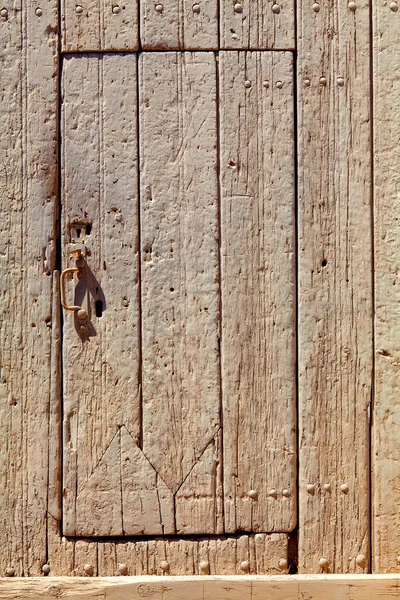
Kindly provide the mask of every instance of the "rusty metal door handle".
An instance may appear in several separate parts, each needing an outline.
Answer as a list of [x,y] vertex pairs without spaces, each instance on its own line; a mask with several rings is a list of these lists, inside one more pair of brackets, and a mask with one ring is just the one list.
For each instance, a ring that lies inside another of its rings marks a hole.
[[83,269],[85,265],[85,261],[80,257],[77,261],[77,266],[65,269],[61,274],[60,279],[61,303],[63,308],[68,311],[74,311],[76,315],[79,320],[86,320],[87,316],[87,312],[82,306],[76,305],[69,305],[66,300],[65,281],[67,275],[75,273],[79,274],[83,274]]

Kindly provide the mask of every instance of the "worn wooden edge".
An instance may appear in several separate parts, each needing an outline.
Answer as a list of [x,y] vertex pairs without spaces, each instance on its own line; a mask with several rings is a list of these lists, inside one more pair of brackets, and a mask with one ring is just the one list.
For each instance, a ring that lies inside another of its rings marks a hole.
[[284,575],[282,576],[183,576],[173,577],[169,576],[115,577],[85,577],[0,578],[0,599],[22,598],[50,600],[55,598],[97,598],[115,600],[138,600],[145,597],[152,597],[179,600],[185,598],[204,600],[224,599],[251,600],[265,598],[272,600],[289,600],[309,598],[329,600],[339,599],[358,600],[370,598],[391,599],[400,597],[399,578],[392,575]]

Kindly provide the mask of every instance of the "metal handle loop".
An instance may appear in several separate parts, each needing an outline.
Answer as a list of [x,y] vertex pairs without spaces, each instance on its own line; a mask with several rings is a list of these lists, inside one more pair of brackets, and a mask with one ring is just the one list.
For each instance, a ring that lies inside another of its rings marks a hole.
[[82,269],[74,266],[73,268],[68,268],[62,271],[60,278],[61,303],[64,309],[70,311],[76,311],[78,319],[82,320],[86,319],[87,315],[85,309],[81,306],[75,305],[71,305],[67,304],[66,298],[65,285],[65,279],[68,274],[78,272]]

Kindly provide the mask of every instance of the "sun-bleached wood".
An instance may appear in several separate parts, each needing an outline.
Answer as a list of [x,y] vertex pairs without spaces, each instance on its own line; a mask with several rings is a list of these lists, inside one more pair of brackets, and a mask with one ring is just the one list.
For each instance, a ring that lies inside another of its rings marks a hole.
[[[365,0],[347,4],[332,0],[319,4],[316,12],[309,2],[301,0],[298,5],[298,134],[299,198],[298,202],[299,406],[299,573],[316,573],[320,571],[320,558],[327,559],[326,571],[333,573],[369,571],[369,411],[372,381],[371,152],[370,119],[369,2]],[[365,557],[358,565],[357,556]]]
[[290,53],[232,52],[221,53],[220,62],[221,270],[222,304],[222,369],[225,531],[291,531],[296,525],[296,364],[295,317],[296,313],[294,133],[293,57]]
[[138,0],[102,0],[62,0],[62,12],[61,16],[62,28],[62,51],[67,52],[116,50],[114,51],[138,50]]
[[394,600],[400,598],[399,580],[393,576],[378,575],[362,576],[346,576],[296,575],[291,577],[283,576],[264,577],[260,576],[162,577],[129,577],[73,578],[63,577],[19,579],[0,579],[0,600],[9,600],[22,597],[28,600],[54,600],[55,595],[61,598],[74,598],[74,600],[100,599],[105,600],[141,600],[147,597],[161,598],[165,600],[248,600],[301,600],[308,598],[331,600],[369,600],[373,598],[381,600]]
[[184,488],[185,504],[184,512],[185,520],[177,523],[177,533],[222,533],[220,446],[215,439],[220,427],[219,316],[218,255],[217,153],[216,66],[214,53],[182,53],[143,53],[140,58],[140,183],[142,306],[143,452],[172,492],[178,492],[177,501],[179,507],[180,488]]
[[40,16],[35,12],[36,4],[30,1],[23,3],[4,1],[0,15],[0,68],[2,117],[0,121],[0,270],[1,274],[0,337],[1,378],[0,383],[0,475],[1,483],[0,504],[0,573],[4,575],[11,562],[15,575],[38,575],[46,557],[46,521],[49,453],[47,436],[50,389],[50,353],[52,318],[52,274],[55,264],[55,226],[57,187],[57,121],[56,117],[58,64],[57,53],[57,2],[50,0],[45,3]]
[[[139,447],[141,434],[139,302],[137,153],[137,63],[135,55],[75,55],[64,58],[63,79],[63,145],[62,149],[63,219],[63,267],[74,266],[70,252],[75,242],[84,243],[88,252],[84,279],[70,281],[69,304],[84,305],[88,313],[87,333],[80,334],[79,322],[72,312],[65,314],[63,352],[64,406],[64,535],[147,535],[173,532],[172,496]],[[102,302],[103,316],[96,315],[96,302]],[[117,95],[119,99],[117,111],[114,102]]]
[[400,291],[399,271],[400,267],[399,236],[400,200],[400,85],[397,65],[400,59],[399,35],[400,27],[400,13],[396,3],[378,2],[373,4],[373,37],[374,160],[375,274],[375,386],[372,484],[373,488],[372,508],[373,528],[373,572],[400,572],[400,517],[399,513],[400,495],[400,445],[398,432],[400,424],[400,315],[399,311]]
[[210,50],[218,48],[218,0],[194,0],[190,2],[179,0],[142,0],[140,6],[141,31],[140,32],[142,49],[177,50]]
[[[63,538],[51,532],[49,536],[48,562],[51,568],[50,576],[68,575],[73,576],[85,576],[85,566],[90,565],[94,574],[100,577],[123,574],[132,576],[151,575],[215,575],[244,574],[240,564],[246,560],[249,564],[248,574],[256,575],[275,575],[288,572],[284,564],[288,562],[288,534],[255,534],[226,537],[195,539],[171,539],[158,537],[152,540],[140,541],[126,541],[121,538],[106,542],[96,540],[90,541],[81,539]],[[208,563],[204,569],[203,563]]]
[[295,4],[293,0],[277,0],[266,3],[262,3],[257,0],[220,0],[220,26],[221,36],[220,47],[224,49],[251,49],[255,50],[272,49],[292,49],[296,48],[295,33]]

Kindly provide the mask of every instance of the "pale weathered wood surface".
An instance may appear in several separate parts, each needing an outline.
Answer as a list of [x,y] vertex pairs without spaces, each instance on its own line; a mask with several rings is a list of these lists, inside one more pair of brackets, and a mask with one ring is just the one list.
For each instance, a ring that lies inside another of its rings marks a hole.
[[[288,569],[288,539],[286,534],[256,534],[225,537],[194,539],[176,539],[160,538],[144,541],[126,541],[122,539],[106,542],[94,540],[92,541],[80,539],[76,540],[63,538],[52,533],[49,537],[48,558],[47,563],[50,567],[50,576],[57,576],[61,575],[78,576],[94,574],[100,577],[119,575],[139,576],[144,575],[222,575],[250,573],[254,575],[279,574],[286,573]],[[7,566],[13,567],[12,559]]]
[[140,600],[147,597],[153,597],[165,600],[248,600],[302,600],[306,599],[325,600],[368,600],[372,598],[382,600],[392,600],[400,598],[399,580],[392,576],[315,576],[290,576],[256,577],[236,576],[204,577],[136,577],[72,578],[62,577],[56,578],[0,579],[0,600],[52,600],[56,597],[78,600],[94,599],[99,600]]
[[52,317],[52,274],[55,264],[55,215],[57,191],[57,123],[56,118],[57,96],[57,2],[47,1],[39,12],[35,3],[5,1],[0,10],[0,94],[2,113],[0,124],[0,271],[1,275],[0,342],[1,377],[0,382],[0,478],[1,482],[0,505],[0,572],[4,575],[12,560],[15,575],[37,575],[46,557],[46,519],[49,453],[47,436],[50,389],[50,352]]
[[214,53],[142,53],[140,60],[140,145],[142,320],[143,451],[171,491],[177,494],[177,533],[218,533],[223,531],[219,432],[220,416],[218,243],[216,64]]
[[296,48],[295,31],[295,4],[293,0],[276,0],[266,3],[255,0],[220,0],[220,47],[226,49],[292,49]]
[[[75,264],[68,253],[71,242],[84,242],[88,250],[86,276],[78,282],[76,275],[69,285],[69,303],[84,305],[89,315],[86,334],[79,331],[79,322],[72,312],[65,314],[63,352],[64,406],[64,534],[89,535],[156,534],[173,533],[172,496],[140,449],[141,417],[139,365],[140,341],[138,238],[137,143],[137,84],[135,55],[76,55],[65,58],[63,74],[62,158],[63,170],[63,236],[64,268]],[[103,316],[96,316],[95,305],[100,300],[103,306]],[[90,234],[85,229],[85,221],[91,225]],[[118,96],[118,110],[113,104]]]
[[400,31],[400,13],[397,2],[375,2],[373,6],[373,37],[374,141],[374,201],[375,235],[375,387],[373,453],[373,492],[372,505],[373,527],[373,571],[378,572],[400,572],[400,515],[399,511],[400,497],[400,443],[399,439],[400,411],[399,391],[400,387],[400,282],[399,278],[400,262],[399,242],[400,196],[400,80],[398,67],[400,59],[399,35]]
[[117,0],[113,1],[107,0],[62,0],[61,6],[62,10],[61,16],[62,30],[62,50],[66,52],[119,50],[138,50],[138,0]]
[[227,531],[291,531],[296,523],[296,350],[295,319],[296,311],[294,137],[293,59],[291,53],[233,52],[221,53],[220,61],[221,275],[222,301],[222,366],[225,523]]
[[181,49],[206,50],[218,48],[218,0],[195,0],[191,2],[180,0],[142,0],[140,7],[141,30],[140,32],[141,44],[144,50],[150,49],[173,50]]
[[347,4],[331,0],[316,6],[302,0],[298,5],[299,46],[298,51],[298,121],[299,201],[298,205],[299,317],[299,503],[299,571],[305,573],[320,572],[322,558],[325,570],[332,573],[369,571],[369,411],[372,381],[372,299],[370,85],[369,52],[369,2],[365,0]]

